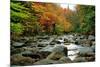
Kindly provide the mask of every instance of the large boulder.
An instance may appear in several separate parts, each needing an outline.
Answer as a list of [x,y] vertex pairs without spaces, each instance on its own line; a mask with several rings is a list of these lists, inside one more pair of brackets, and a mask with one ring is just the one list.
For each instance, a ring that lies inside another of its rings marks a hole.
[[72,61],[75,62],[86,62],[88,61],[84,58],[86,57],[77,57]]
[[61,57],[66,56],[67,56],[67,51],[68,53],[67,48],[68,47],[60,46],[55,46],[55,48],[54,48],[52,53],[46,58],[54,60],[59,60]]
[[58,60],[62,57],[65,56],[63,53],[59,52],[52,52],[47,58],[47,59]]
[[11,57],[11,65],[17,65],[21,66],[32,65],[35,61],[35,60],[29,57],[23,57],[22,55],[16,54],[12,56]]
[[63,45],[55,45],[54,50],[53,48],[53,52],[58,52],[63,53],[66,57],[68,55],[68,51],[67,47],[66,47]]
[[44,59],[39,61],[38,61],[33,64],[36,65],[43,65],[46,64],[44,65],[49,64],[54,64],[63,63],[61,61],[57,61],[49,59]]
[[67,58],[69,57],[64,56],[60,58],[59,61],[62,61],[64,63],[72,63],[71,59]]

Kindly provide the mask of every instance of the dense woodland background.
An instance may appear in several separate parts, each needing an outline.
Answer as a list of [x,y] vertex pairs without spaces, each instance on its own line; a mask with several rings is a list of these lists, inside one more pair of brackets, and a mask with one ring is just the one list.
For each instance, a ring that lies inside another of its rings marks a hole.
[[53,3],[47,3],[33,2],[17,1],[11,0],[11,6],[10,4],[11,12],[11,36],[14,38],[21,36],[32,36],[37,35],[50,34],[50,35],[54,34],[61,35],[59,34],[73,33],[90,34],[95,34],[95,6],[89,5],[78,5],[74,8],[76,8],[76,10],[72,10],[68,8],[68,9],[61,8],[59,4]]

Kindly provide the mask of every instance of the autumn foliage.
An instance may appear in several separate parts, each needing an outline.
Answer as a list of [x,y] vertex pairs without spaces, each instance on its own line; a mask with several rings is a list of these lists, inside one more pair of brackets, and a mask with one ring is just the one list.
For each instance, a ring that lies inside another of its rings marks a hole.
[[[11,4],[11,26],[13,23],[13,26],[11,28],[12,35],[14,33],[20,32],[25,35],[34,35],[43,33],[52,34],[61,34],[71,32],[81,32],[79,33],[86,32],[90,32],[92,31],[93,33],[95,26],[94,26],[95,24],[95,13],[94,15],[95,8],[94,6],[90,6],[78,5],[76,6],[76,10],[72,10],[68,8],[63,8],[58,4],[52,3],[48,3],[32,2],[27,2],[17,1],[19,2],[12,1]],[[24,28],[18,28],[20,27],[16,25],[19,25],[23,27]],[[18,29],[23,29],[21,32],[21,30],[16,32],[16,30],[20,30]],[[16,26],[18,27],[13,27]]]

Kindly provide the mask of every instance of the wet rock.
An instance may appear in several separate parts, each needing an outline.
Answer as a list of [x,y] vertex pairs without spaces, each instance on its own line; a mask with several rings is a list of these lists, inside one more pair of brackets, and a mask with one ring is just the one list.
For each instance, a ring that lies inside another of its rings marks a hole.
[[74,36],[72,35],[66,35],[65,37],[64,35],[64,40],[69,43],[75,43]]
[[86,57],[86,60],[90,62],[93,61],[95,61],[95,57]]
[[74,59],[73,62],[86,62],[88,61],[84,58],[86,57],[78,57]]
[[19,41],[17,42],[25,42],[29,40],[31,38],[27,37],[21,37]]
[[20,48],[24,46],[24,43],[18,42],[14,42],[13,45],[15,48]]
[[80,55],[84,54],[83,55],[86,54],[90,53],[94,53],[92,49],[89,47],[84,47],[79,49],[77,50],[79,50],[79,54],[82,54]]
[[61,42],[60,41],[56,41],[56,44],[61,44]]
[[41,42],[37,42],[39,48],[40,47],[44,47],[50,44],[51,43],[47,40],[42,40]]
[[17,65],[21,66],[28,65],[32,65],[35,61],[35,60],[29,57],[24,57],[18,54],[11,56],[11,65]]
[[91,52],[86,54],[89,56],[95,56],[95,52]]
[[54,64],[63,63],[60,61],[56,61],[49,59],[44,59],[39,61],[38,61],[33,64],[38,65],[43,65],[46,64],[44,65],[49,64]]
[[96,45],[95,44],[95,41],[92,41],[92,46]]
[[40,50],[39,49],[35,47],[22,47],[22,49],[24,49],[26,51],[36,52]]
[[48,40],[50,38],[47,34],[47,36],[37,36],[37,39],[44,39]]
[[64,63],[72,63],[72,62],[68,57],[64,56],[60,58],[59,61],[62,61]]
[[80,41],[79,39],[78,44],[86,47],[87,46],[88,47],[92,46],[92,41],[85,39],[81,40]]
[[25,51],[21,53],[22,55],[22,56],[26,57],[30,57],[34,59],[41,59],[41,55],[37,53],[34,53],[30,51]]
[[64,54],[60,52],[53,52],[46,58],[48,59],[55,60],[59,60],[62,56],[63,58]]
[[20,53],[23,55],[30,55],[34,53],[31,51],[25,51]]
[[86,38],[85,35],[81,35],[80,38],[81,39],[85,39]]
[[54,48],[54,46],[49,45],[45,47],[40,50],[40,52],[52,52]]
[[61,57],[66,56],[67,56],[67,48],[63,46],[56,46],[53,50],[53,52],[46,58],[54,60],[59,60]]
[[58,52],[63,53],[66,57],[68,55],[68,51],[67,47],[66,47],[63,45],[55,45],[54,50],[53,48],[53,52]]
[[90,36],[89,34],[88,39],[94,41],[95,40],[95,36],[91,35]]
[[35,43],[36,41],[35,42],[34,38],[30,39],[26,42],[26,44],[29,43]]
[[11,55],[20,53],[24,51],[26,51],[22,48],[13,48],[15,49],[11,50]]
[[25,41],[25,46],[30,47],[36,47],[37,44],[36,43],[26,42]]
[[37,54],[41,55],[41,59],[43,59],[47,57],[49,55],[50,55],[51,52],[45,51],[41,51],[37,53]]
[[49,44],[44,44],[40,43],[36,46],[39,47],[44,47],[48,45]]
[[89,57],[95,57],[95,53],[91,52],[90,53],[80,54],[80,56]]
[[56,43],[55,42],[51,42],[50,45],[55,45]]
[[91,47],[91,48],[95,54],[95,45],[94,45],[92,46]]

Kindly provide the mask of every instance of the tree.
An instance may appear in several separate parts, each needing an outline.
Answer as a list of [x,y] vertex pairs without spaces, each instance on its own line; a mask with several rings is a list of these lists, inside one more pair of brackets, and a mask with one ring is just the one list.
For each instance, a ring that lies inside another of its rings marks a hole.
[[83,5],[77,5],[77,7],[76,7],[79,18],[79,19],[81,23],[80,28],[81,32],[86,33],[94,34],[95,32],[95,6]]

